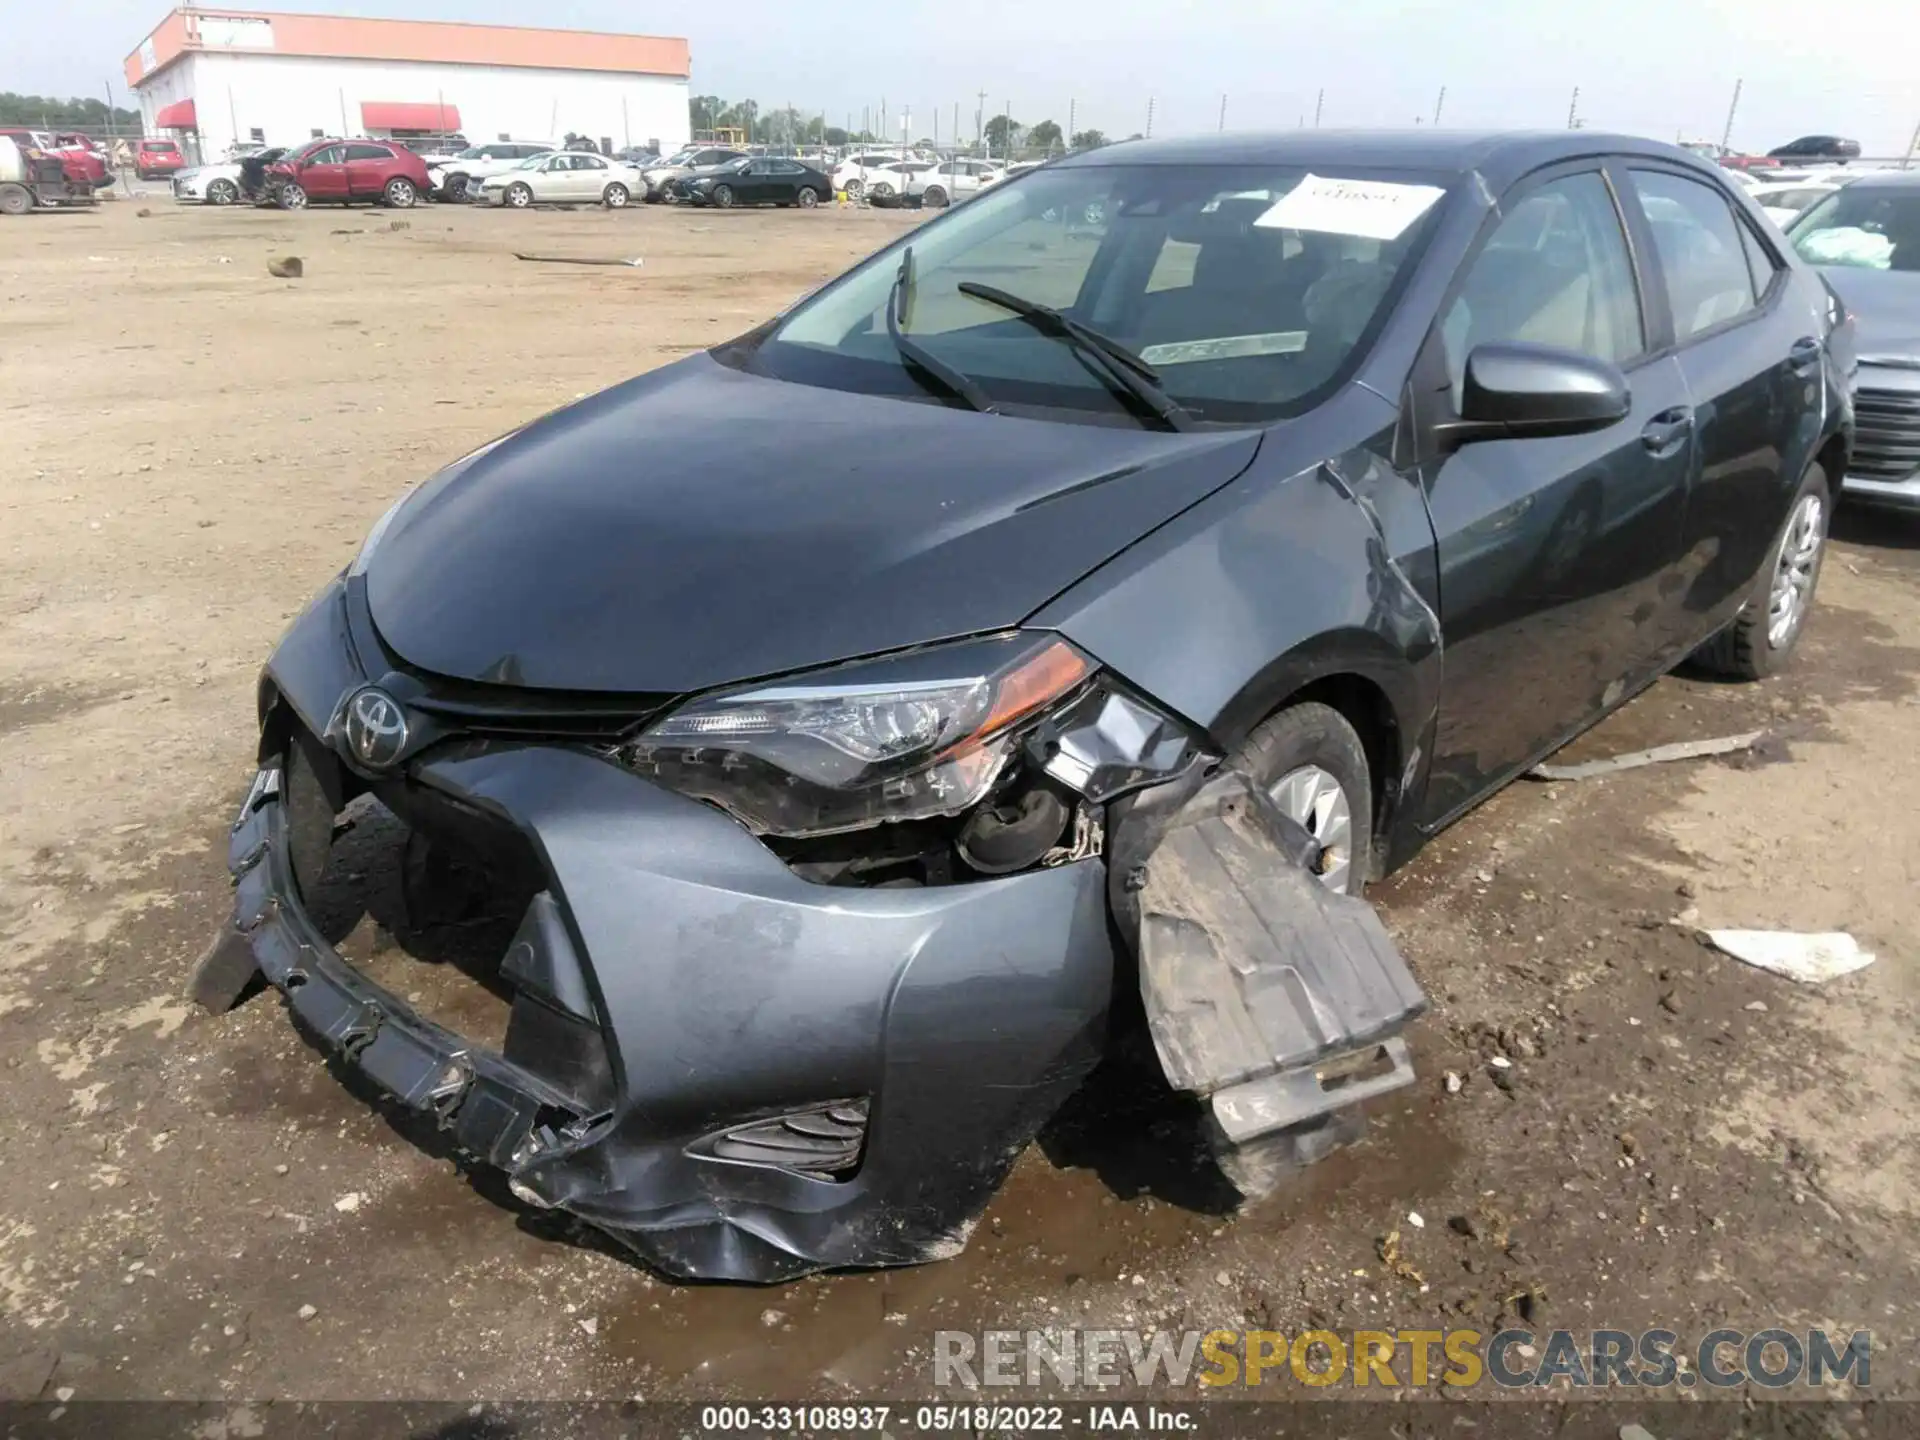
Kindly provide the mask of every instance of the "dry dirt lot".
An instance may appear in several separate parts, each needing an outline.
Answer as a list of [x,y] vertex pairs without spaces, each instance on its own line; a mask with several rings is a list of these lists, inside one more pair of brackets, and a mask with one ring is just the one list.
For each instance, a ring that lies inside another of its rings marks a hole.
[[[1562,785],[1519,784],[1470,817],[1376,896],[1436,1004],[1413,1038],[1422,1081],[1376,1115],[1368,1140],[1248,1214],[1222,1215],[1191,1162],[1156,1142],[1156,1097],[1114,1082],[1092,1092],[1023,1161],[962,1258],[912,1271],[817,1278],[776,1290],[670,1285],[406,1140],[294,1033],[274,996],[213,1019],[180,999],[188,968],[228,906],[222,837],[252,771],[254,673],[278,632],[402,487],[513,423],[745,328],[913,222],[885,213],[568,213],[184,211],[158,198],[0,226],[0,1121],[0,1396],[274,1398],[923,1394],[935,1329],[1079,1322],[1137,1327],[1569,1326],[1872,1330],[1876,1393],[1919,1394],[1920,1266],[1920,938],[1920,526],[1845,514],[1798,664],[1758,687],[1667,679],[1575,747],[1583,757],[1764,727],[1759,753]],[[1867,971],[1804,990],[1714,955],[1675,921],[1852,931],[1880,957]],[[641,269],[525,265],[511,250],[645,257]],[[269,279],[266,259],[301,254],[304,280]],[[1378,1253],[1397,1230],[1401,1274]]]

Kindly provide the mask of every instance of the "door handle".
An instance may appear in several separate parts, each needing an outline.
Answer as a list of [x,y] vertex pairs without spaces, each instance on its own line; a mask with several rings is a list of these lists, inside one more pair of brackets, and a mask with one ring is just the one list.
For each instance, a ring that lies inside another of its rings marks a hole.
[[1673,407],[1654,416],[1643,429],[1642,442],[1646,449],[1659,456],[1669,453],[1685,440],[1692,430],[1694,422],[1693,411],[1687,407]]
[[1792,345],[1788,353],[1789,364],[1796,373],[1805,374],[1819,363],[1823,347],[1817,339],[1810,337],[1803,337]]

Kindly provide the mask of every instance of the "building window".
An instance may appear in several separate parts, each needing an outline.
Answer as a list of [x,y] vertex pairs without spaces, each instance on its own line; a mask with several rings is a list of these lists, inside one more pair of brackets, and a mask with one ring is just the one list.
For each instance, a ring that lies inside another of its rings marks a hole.
[[318,128],[310,129],[310,137],[314,139],[319,139],[324,137],[324,131]]
[[259,127],[250,128],[250,138],[253,142],[260,143],[264,143],[264,129]]

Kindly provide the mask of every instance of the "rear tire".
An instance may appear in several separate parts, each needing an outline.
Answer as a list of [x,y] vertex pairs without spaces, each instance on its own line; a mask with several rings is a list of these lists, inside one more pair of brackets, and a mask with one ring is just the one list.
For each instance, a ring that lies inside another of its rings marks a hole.
[[1694,653],[1692,659],[1704,669],[1731,678],[1756,681],[1782,669],[1795,646],[1812,605],[1824,554],[1832,504],[1829,482],[1821,465],[1810,466],[1797,491],[1781,531],[1737,618]]
[[849,200],[859,200],[864,192],[864,183],[859,177],[853,177],[846,182],[843,188],[843,192]]
[[608,185],[603,194],[603,203],[608,209],[623,208],[629,203],[629,192],[625,186],[616,182]]
[[391,179],[384,188],[383,195],[386,204],[395,208],[410,208],[415,204],[418,197],[417,189],[412,181],[401,175]]
[[28,190],[18,184],[0,184],[0,214],[15,216],[26,214],[33,208],[33,196]]
[[1373,805],[1371,770],[1363,742],[1350,723],[1333,707],[1317,702],[1305,702],[1282,709],[1255,728],[1228,763],[1241,770],[1325,845],[1318,875],[1329,887],[1357,897],[1371,877]]
[[819,201],[819,193],[811,187],[801,187],[796,196],[796,203],[800,208],[807,209],[815,208]]
[[923,205],[934,208],[944,208],[948,203],[948,195],[943,187],[937,185],[926,188],[923,197]]

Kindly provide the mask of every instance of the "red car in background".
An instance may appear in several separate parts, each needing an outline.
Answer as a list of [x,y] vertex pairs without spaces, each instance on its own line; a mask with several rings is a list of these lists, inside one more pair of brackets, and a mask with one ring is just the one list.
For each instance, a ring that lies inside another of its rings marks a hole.
[[166,139],[142,139],[135,144],[133,159],[137,178],[144,180],[159,177],[169,177],[184,167],[185,160],[177,143]]
[[301,209],[312,203],[382,203],[404,209],[433,191],[424,159],[398,142],[356,138],[315,140],[270,166],[266,181],[268,198],[285,209]]
[[23,150],[39,150],[60,160],[64,178],[70,186],[101,190],[111,186],[113,178],[105,159],[85,143],[62,143],[55,137],[43,131],[33,131],[22,128],[0,128],[0,134],[15,141]]

